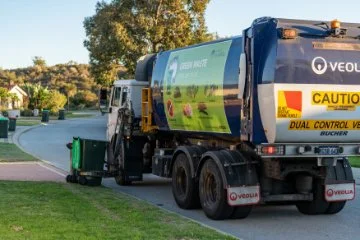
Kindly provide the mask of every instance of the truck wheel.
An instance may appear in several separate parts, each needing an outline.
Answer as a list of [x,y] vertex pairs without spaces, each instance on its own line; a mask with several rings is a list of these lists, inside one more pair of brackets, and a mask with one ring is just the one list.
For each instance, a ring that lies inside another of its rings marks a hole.
[[130,181],[126,181],[125,178],[124,170],[122,169],[119,170],[119,175],[117,176],[115,176],[115,180],[118,185],[122,186],[126,186],[131,185],[132,182]]
[[204,212],[205,212],[206,216],[214,220],[219,220],[229,218],[233,212],[234,208],[228,205],[226,191],[223,187],[223,180],[220,172],[214,160],[210,159],[206,161],[201,170],[199,182],[200,202]]
[[[328,169],[328,171],[327,178],[339,180],[349,180],[351,179],[346,179],[346,176],[344,166],[342,161],[337,161],[337,165],[334,167]],[[334,214],[338,213],[345,207],[346,203],[346,201],[341,201],[339,202],[332,202],[329,204],[329,208],[327,209],[326,214]],[[348,162],[346,163],[349,167],[350,166]],[[346,161],[348,160],[343,160]]]
[[313,192],[313,200],[311,201],[305,201],[297,202],[296,205],[297,208],[301,213],[309,215],[315,215],[322,214],[326,213],[327,209],[328,209],[330,204],[325,200],[324,195],[324,187],[321,183],[319,178],[314,181]]
[[330,203],[330,205],[326,212],[326,214],[334,214],[338,213],[345,207],[346,203],[346,201],[342,201],[340,202],[334,202]]
[[246,218],[250,214],[252,210],[252,206],[238,206],[240,207],[235,207],[234,211],[231,216],[230,218],[235,219],[242,219]]
[[177,204],[180,208],[187,209],[192,209],[200,207],[200,202],[198,194],[198,185],[191,175],[190,163],[185,154],[182,153],[177,156],[173,165],[172,176],[172,192],[175,200]]

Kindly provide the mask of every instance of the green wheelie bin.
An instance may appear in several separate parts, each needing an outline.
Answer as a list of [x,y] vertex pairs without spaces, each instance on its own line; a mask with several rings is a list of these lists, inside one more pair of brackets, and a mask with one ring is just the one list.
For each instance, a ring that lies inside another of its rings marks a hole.
[[[79,183],[83,185],[97,186],[101,184],[102,179],[101,174],[104,170],[105,157],[107,142],[98,140],[85,139],[77,137],[74,137],[72,147],[72,168],[79,173]],[[81,172],[82,173],[86,173],[86,176],[82,176]]]
[[48,110],[43,110],[42,113],[42,117],[41,122],[49,122],[50,111]]
[[1,116],[0,117],[0,138],[8,138],[8,130],[9,122],[8,118]]
[[7,130],[11,131],[15,131],[16,129],[16,124],[17,118],[9,118],[9,129]]
[[65,109],[60,109],[59,112],[58,120],[65,120]]

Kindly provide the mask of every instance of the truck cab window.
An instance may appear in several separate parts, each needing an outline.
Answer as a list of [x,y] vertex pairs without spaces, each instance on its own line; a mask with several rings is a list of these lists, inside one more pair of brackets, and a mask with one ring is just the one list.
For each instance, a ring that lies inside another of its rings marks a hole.
[[119,107],[120,105],[120,104],[121,88],[114,88],[114,89],[111,105],[114,106]]
[[123,106],[123,105],[126,101],[128,92],[128,88],[124,88],[123,91],[122,95],[121,106]]

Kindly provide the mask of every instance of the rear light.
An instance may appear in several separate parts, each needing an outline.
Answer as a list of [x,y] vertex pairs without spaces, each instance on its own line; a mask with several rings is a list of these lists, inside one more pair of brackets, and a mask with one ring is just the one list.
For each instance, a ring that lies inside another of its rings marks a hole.
[[298,33],[296,29],[291,29],[283,28],[281,32],[281,35],[282,39],[295,39],[298,35]]
[[285,153],[285,147],[282,145],[278,145],[274,146],[268,145],[270,146],[257,146],[256,150],[258,155],[284,155]]

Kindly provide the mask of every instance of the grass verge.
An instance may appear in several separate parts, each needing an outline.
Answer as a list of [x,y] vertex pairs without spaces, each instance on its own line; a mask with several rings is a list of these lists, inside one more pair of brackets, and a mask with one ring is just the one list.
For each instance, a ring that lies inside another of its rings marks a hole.
[[349,157],[349,161],[352,167],[360,168],[360,157]]
[[[67,117],[68,119],[77,118],[89,118],[95,116],[97,112],[95,110],[93,113],[83,112],[76,112],[69,111],[71,112],[66,112],[65,116],[65,120]],[[21,117],[17,122],[21,121],[25,122],[26,121],[40,122],[42,117],[40,116],[36,116],[38,117]],[[49,118],[49,120],[58,120],[58,116],[53,116],[52,114]]]
[[119,239],[216,239],[234,239],[173,214],[168,213],[146,203],[121,194],[114,193],[112,190],[101,187],[97,188],[84,187],[79,185],[74,185],[58,183],[45,183],[0,181],[0,236],[4,239]]
[[6,143],[0,143],[0,162],[9,162],[28,161],[37,161],[39,160],[30,155],[24,152],[20,149],[14,144]]
[[17,120],[16,125],[19,126],[32,126],[37,125],[41,123],[40,120],[24,120],[20,119],[22,120]]
[[95,116],[95,114],[85,113],[78,114],[71,112],[69,112],[66,114],[66,118],[87,118]]

